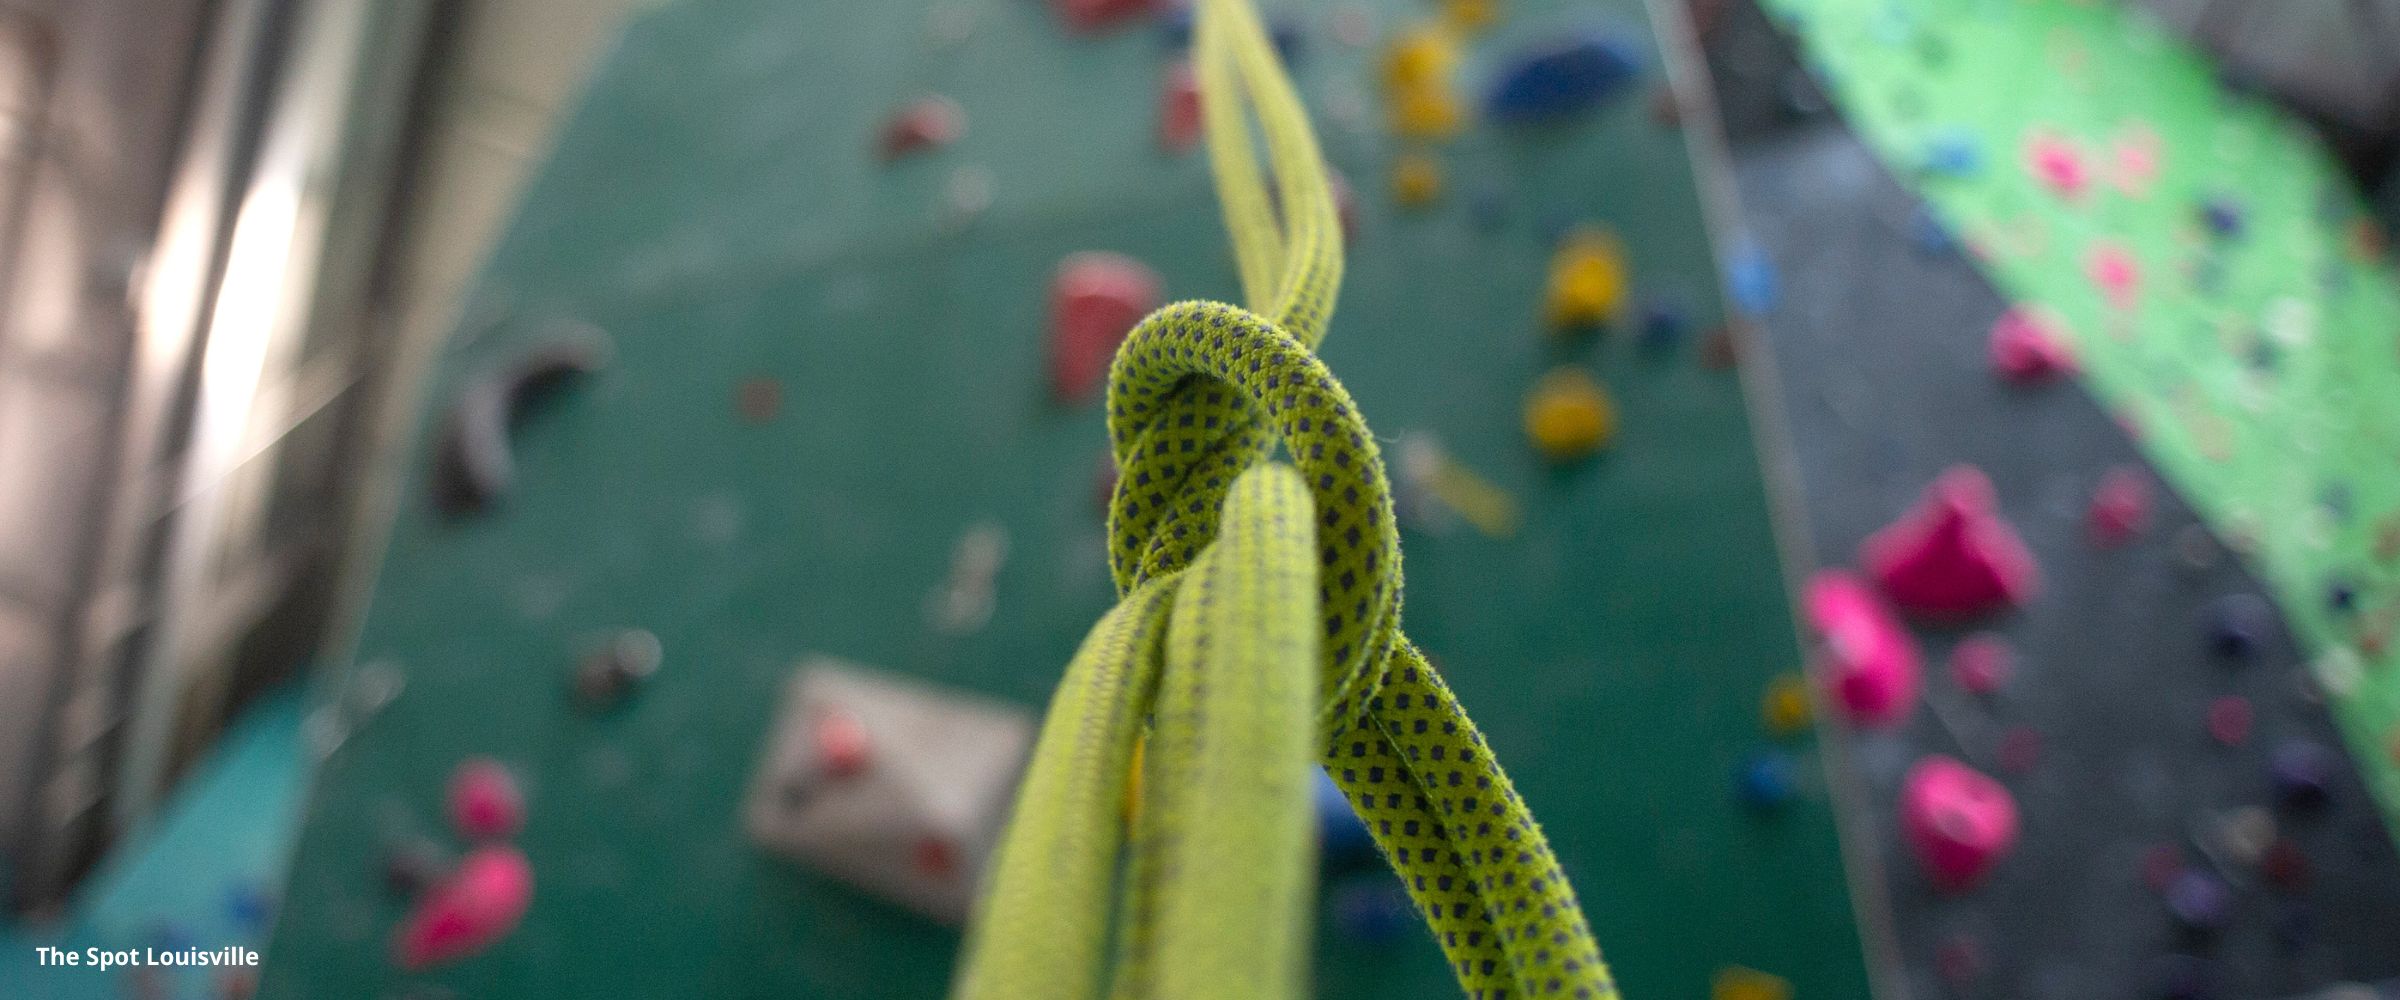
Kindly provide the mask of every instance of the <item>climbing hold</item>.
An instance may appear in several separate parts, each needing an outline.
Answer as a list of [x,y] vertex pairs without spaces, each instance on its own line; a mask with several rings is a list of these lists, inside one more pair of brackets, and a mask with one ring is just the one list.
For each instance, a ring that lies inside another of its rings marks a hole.
[[2111,306],[2121,309],[2130,308],[2134,303],[2140,280],[2140,264],[2131,251],[2117,244],[2104,242],[2094,247],[2087,261],[2087,272],[2093,283],[2098,286]]
[[1975,138],[1969,133],[1954,130],[1939,135],[1927,143],[1920,161],[1922,171],[1936,176],[1961,177],[1979,172],[1981,168],[1981,150]]
[[1902,833],[1929,878],[1938,889],[1954,892],[1974,887],[2012,850],[2018,836],[2019,818],[2013,796],[1999,783],[1952,758],[1934,754],[1916,763],[1903,778],[1899,807]]
[[1797,765],[1790,755],[1774,749],[1763,749],[1751,754],[1741,762],[1736,774],[1736,789],[1739,800],[1754,810],[1771,811],[1789,803],[1797,794]]
[[1935,619],[1961,619],[2025,601],[2038,589],[2038,575],[2031,557],[2012,527],[1996,513],[1991,483],[1980,469],[1963,464],[1949,469],[1931,485],[1918,506],[1864,541],[1860,559],[1884,591],[1902,610]]
[[1985,632],[1963,639],[1953,648],[1949,661],[1950,672],[1954,682],[1963,690],[1981,696],[1993,695],[2005,684],[2012,670],[2013,652],[2004,640],[1996,634]]
[[1377,873],[1348,879],[1334,885],[1328,895],[1334,926],[1345,939],[1380,946],[1400,939],[1417,920],[1415,908],[1404,887],[1388,875]]
[[525,804],[521,790],[509,769],[492,758],[478,757],[462,761],[453,772],[448,788],[448,810],[453,827],[461,837],[470,840],[487,840],[511,837],[521,830],[525,821]]
[[624,629],[611,634],[603,643],[580,660],[573,676],[573,688],[578,702],[586,709],[595,711],[615,705],[659,669],[663,654],[660,642],[653,633],[642,629]]
[[2225,695],[2214,700],[2207,711],[2207,727],[2211,737],[2221,744],[2229,747],[2241,745],[2249,738],[2253,723],[2253,708],[2248,700],[2238,695]]
[[513,845],[495,844],[476,849],[463,860],[457,870],[422,896],[398,929],[393,940],[393,958],[405,970],[416,971],[462,959],[481,952],[513,932],[531,903],[534,874],[525,856]]
[[2261,855],[2258,863],[2262,875],[2273,887],[2286,892],[2297,892],[2306,889],[2311,871],[2306,853],[2294,842],[2287,838],[2277,838]]
[[1795,671],[1775,676],[1767,686],[1761,700],[1761,716],[1764,727],[1772,736],[1789,736],[1805,731],[1810,724],[1813,713],[1803,675]]
[[811,742],[823,775],[836,780],[856,777],[867,769],[872,759],[872,744],[870,735],[855,715],[834,706],[820,711],[810,734]]
[[381,874],[384,887],[389,894],[400,899],[415,898],[448,876],[455,867],[455,857],[440,844],[427,837],[413,836],[386,846],[381,857]]
[[2091,502],[2087,522],[2093,540],[2099,545],[2113,547],[2129,540],[2147,525],[2151,503],[2151,494],[2148,476],[2130,465],[2110,469],[2103,477]]
[[1164,71],[1159,104],[1159,137],[1162,148],[1171,153],[1186,153],[1199,143],[1203,129],[1199,91],[1194,72],[1188,60],[1177,60]]
[[1909,228],[1912,242],[1921,254],[1931,257],[1946,255],[1956,250],[1956,242],[1945,224],[1929,203],[1920,203],[1912,210]]
[[2240,203],[2229,198],[2220,196],[2208,199],[2202,206],[2201,215],[2206,226],[2214,236],[2224,239],[2239,238],[2244,228],[2245,218]]
[[1759,244],[1745,239],[1738,243],[1726,261],[1726,279],[1729,293],[1735,306],[1744,314],[1753,317],[1763,316],[1772,311],[1779,296],[1779,281],[1773,264]]
[[514,486],[515,464],[509,433],[539,402],[553,395],[561,388],[604,367],[612,354],[611,342],[597,329],[580,323],[560,322],[543,334],[543,340],[461,391],[451,410],[438,443],[432,480],[434,504],[445,513],[456,516],[483,512],[502,500]]
[[1545,307],[1546,320],[1555,331],[1583,330],[1616,320],[1625,307],[1629,278],[1621,242],[1614,234],[1597,228],[1578,228],[1561,239],[1552,257]]
[[1458,56],[1451,34],[1436,23],[1410,29],[1397,37],[1386,52],[1382,64],[1386,100],[1393,130],[1404,137],[1427,139],[1446,137],[1458,131],[1465,117],[1453,84]]
[[1681,302],[1670,299],[1652,299],[1642,308],[1640,345],[1645,351],[1658,352],[1671,348],[1682,339],[1690,324],[1686,309]]
[[2042,744],[2039,732],[2030,726],[2015,725],[2002,732],[1995,754],[1999,767],[2008,773],[2020,775],[2030,772],[2038,763]]
[[2205,612],[2205,635],[2209,648],[2219,656],[2245,662],[2259,654],[2261,645],[2274,626],[2275,614],[2264,599],[2255,594],[2237,593],[2223,596],[2212,602]]
[[2278,745],[2269,758],[2269,777],[2278,802],[2286,808],[2297,811],[2310,811],[2323,808],[2331,799],[2331,786],[2340,763],[2336,754],[2323,744],[2306,740],[2291,740]]
[[2036,307],[2020,306],[2007,311],[1994,321],[1990,330],[1989,355],[1993,369],[2003,378],[2019,384],[2038,383],[2075,370],[2076,362],[2060,333],[2055,317]]
[[1792,1000],[1793,985],[1783,977],[1749,968],[1729,965],[1718,968],[1712,979],[1712,1000]]
[[2337,579],[2327,584],[2326,595],[2328,607],[2335,612],[2346,614],[2356,611],[2358,600],[2357,589],[2347,579]]
[[1435,201],[1441,193],[1443,178],[1439,161],[1430,155],[1419,152],[1404,153],[1395,159],[1391,177],[1391,186],[1395,201],[1405,207],[1422,207]]
[[1700,359],[1703,366],[1712,370],[1728,370],[1738,365],[1742,351],[1737,334],[1730,324],[1722,324],[1711,329],[1702,341]]
[[756,376],[742,380],[735,388],[735,410],[744,423],[763,424],[771,421],[780,410],[782,399],[782,386],[779,380],[769,376]]
[[2208,932],[2222,928],[2230,916],[2232,901],[2231,890],[2222,879],[2206,871],[2186,868],[2169,883],[2164,895],[2167,908],[2178,924],[2191,931]]
[[2277,838],[2276,823],[2273,816],[2266,808],[2254,805],[2231,810],[2216,816],[2209,832],[2222,856],[2242,865],[2256,865]]
[[1484,103],[1490,118],[1510,122],[1554,122],[1595,108],[1626,90],[1640,71],[1640,56],[1631,41],[1607,33],[1590,32],[1533,45],[1508,57]]
[[[1129,21],[1155,12],[1160,5],[1155,0],[1053,0],[1053,5],[1059,15],[1071,29],[1083,33],[1096,33],[1120,26]],[[1188,19],[1189,15],[1186,7],[1184,16]]]
[[2049,133],[2038,133],[2029,138],[2026,149],[2027,167],[2036,177],[2063,199],[2074,200],[2083,193],[2089,183],[2089,174],[2080,151],[2067,140]]
[[948,97],[935,95],[918,99],[906,105],[887,120],[882,129],[879,142],[879,154],[887,161],[950,144],[962,136],[965,129],[965,115],[960,106]]
[[1807,616],[1823,642],[1825,659],[1820,673],[1834,703],[1853,724],[1883,727],[1899,723],[1914,709],[1921,681],[1921,662],[1913,640],[1861,581],[1843,570],[1819,571],[1807,584],[1804,602]]
[[1584,369],[1574,366],[1560,366],[1542,375],[1528,398],[1524,413],[1525,431],[1537,449],[1553,461],[1566,461],[1592,454],[1607,444],[1615,430],[1615,408],[1601,385]]
[[1462,32],[1478,31],[1495,23],[1498,17],[1499,0],[1442,0],[1444,20],[1452,28]]
[[1328,864],[1341,865],[1376,856],[1372,836],[1337,783],[1322,768],[1313,768],[1313,804],[1316,816],[1321,859]]
[[742,807],[747,839],[767,851],[800,860],[879,897],[949,924],[965,919],[1034,738],[1035,720],[1022,708],[887,677],[823,657],[811,657],[789,680]]
[[1140,320],[1158,306],[1163,282],[1153,270],[1128,256],[1106,252],[1079,252],[1063,259],[1052,282],[1050,364],[1054,399],[1068,404],[1090,398],[1101,387],[1118,346]]

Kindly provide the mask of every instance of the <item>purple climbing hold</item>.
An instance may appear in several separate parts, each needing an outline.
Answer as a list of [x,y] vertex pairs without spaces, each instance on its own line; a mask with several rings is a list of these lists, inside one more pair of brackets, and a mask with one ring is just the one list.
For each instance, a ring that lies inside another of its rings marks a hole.
[[2302,811],[2323,808],[2331,799],[2331,784],[2339,764],[2335,752],[2321,743],[2305,740],[2291,740],[2278,745],[2270,755],[2269,775],[2278,801],[2287,808]]
[[2165,901],[2169,911],[2178,923],[2187,929],[2198,932],[2210,932],[2222,928],[2230,917],[2233,903],[2231,890],[2223,880],[2208,872],[2196,869],[2187,869],[2175,877],[2168,885]]

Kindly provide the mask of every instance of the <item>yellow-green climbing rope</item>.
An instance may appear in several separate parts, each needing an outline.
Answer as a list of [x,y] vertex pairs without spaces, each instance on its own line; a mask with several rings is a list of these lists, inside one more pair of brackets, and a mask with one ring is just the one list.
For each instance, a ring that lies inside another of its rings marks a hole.
[[[1249,310],[1212,302],[1174,303],[1144,319],[1117,354],[1108,385],[1109,428],[1121,476],[1110,514],[1111,564],[1123,599],[1092,631],[1062,677],[990,872],[956,990],[962,1000],[1206,997],[1280,1000],[1304,993],[1313,863],[1307,766],[1321,758],[1411,892],[1470,998],[1617,996],[1576,902],[1539,829],[1449,690],[1401,632],[1399,545],[1382,458],[1348,394],[1315,355],[1340,282],[1341,236],[1334,199],[1304,111],[1248,0],[1201,0],[1196,13],[1194,56],[1212,165]],[[1143,801],[1127,829],[1128,772],[1144,732]],[[1270,200],[1251,133],[1254,119],[1275,191]]]

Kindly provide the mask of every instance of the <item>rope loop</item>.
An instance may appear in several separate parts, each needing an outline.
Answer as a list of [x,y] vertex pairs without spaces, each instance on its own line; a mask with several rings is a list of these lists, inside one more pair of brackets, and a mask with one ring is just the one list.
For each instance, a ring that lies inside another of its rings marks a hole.
[[1236,477],[1281,445],[1308,484],[1316,507],[1324,655],[1319,722],[1328,739],[1339,735],[1383,686],[1399,640],[1401,573],[1392,497],[1381,454],[1349,393],[1308,346],[1257,314],[1225,303],[1193,301],[1164,306],[1137,325],[1115,357],[1108,385],[1109,430],[1120,475],[1110,510],[1111,565],[1121,592],[1183,569],[1214,540],[1220,508]]

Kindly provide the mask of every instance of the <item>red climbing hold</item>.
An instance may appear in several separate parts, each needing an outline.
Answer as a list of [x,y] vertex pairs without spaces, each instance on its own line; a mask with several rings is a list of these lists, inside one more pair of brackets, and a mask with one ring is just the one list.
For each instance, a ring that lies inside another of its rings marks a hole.
[[1101,386],[1117,347],[1136,324],[1159,304],[1162,280],[1149,268],[1130,258],[1105,251],[1074,254],[1063,260],[1053,284],[1050,356],[1054,395],[1062,402],[1082,401]]
[[2092,501],[2088,518],[2091,535],[2097,544],[2113,548],[2129,540],[2147,525],[2151,504],[2149,480],[2140,470],[2130,467],[2117,467],[2104,475]]
[[1899,805],[1902,833],[1930,880],[1943,891],[1961,891],[1976,886],[2013,847],[2019,833],[2019,815],[2012,795],[1996,781],[1947,756],[1935,755],[1921,760],[1904,776]]
[[1060,15],[1074,31],[1089,33],[1106,30],[1127,21],[1153,12],[1159,5],[1153,0],[1055,0],[1054,5]]
[[1990,330],[1989,349],[1991,363],[1996,372],[2009,381],[2021,384],[2042,382],[2075,371],[2076,361],[2061,338],[2054,318],[2036,309],[2020,307],[2010,309],[1995,320]]
[[888,120],[883,129],[879,146],[882,157],[890,161],[916,152],[946,145],[958,139],[965,131],[965,117],[962,109],[948,97],[930,96],[911,102]]
[[818,762],[826,775],[838,779],[850,778],[864,772],[871,762],[872,752],[871,738],[865,726],[854,715],[838,710],[827,710],[815,721],[810,735]]
[[474,758],[459,763],[448,785],[448,807],[453,826],[462,837],[472,840],[500,839],[515,835],[525,824],[525,807],[522,794],[511,772],[497,761],[487,758]]
[[1831,570],[1818,572],[1807,584],[1805,606],[1812,625],[1823,638],[1827,656],[1821,673],[1832,700],[1853,723],[1872,726],[1890,726],[1903,720],[1914,710],[1921,679],[1921,662],[1913,640],[1863,582],[1845,571]]
[[1161,147],[1171,153],[1186,153],[1200,142],[1203,129],[1200,95],[1193,70],[1188,61],[1178,61],[1169,67],[1165,74],[1159,105]]
[[1951,468],[1931,485],[1919,506],[1864,541],[1860,559],[1885,592],[1902,610],[1929,618],[1955,620],[2022,602],[2038,589],[2038,574],[2031,557],[2013,529],[1995,511],[1991,482],[1978,468],[1963,465]]
[[423,896],[394,935],[394,960],[408,971],[420,970],[475,955],[513,932],[530,906],[534,878],[529,862],[515,846],[492,844],[468,855],[456,871]]

